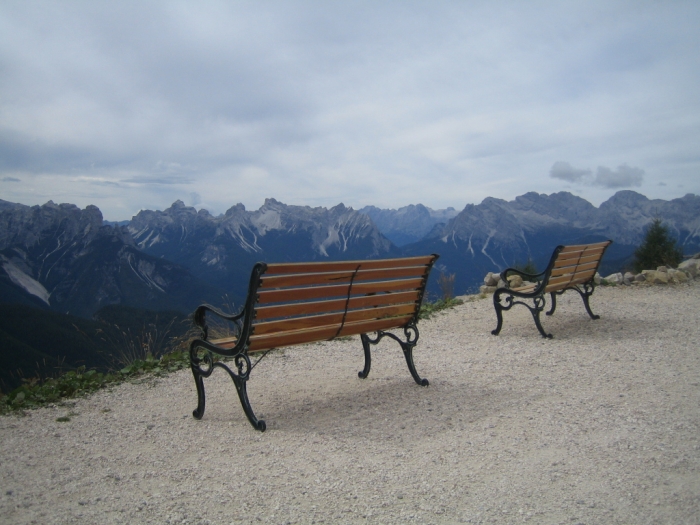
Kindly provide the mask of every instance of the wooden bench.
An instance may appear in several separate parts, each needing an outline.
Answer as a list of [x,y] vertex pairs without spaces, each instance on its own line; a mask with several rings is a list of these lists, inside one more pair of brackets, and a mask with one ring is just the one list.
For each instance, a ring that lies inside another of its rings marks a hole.
[[[365,357],[364,369],[358,374],[361,379],[369,375],[371,363],[370,346],[388,336],[400,344],[411,374],[418,385],[427,386],[429,381],[419,376],[413,363],[412,350],[420,336],[416,324],[429,273],[438,256],[434,254],[427,256],[377,260],[273,264],[257,263],[252,270],[246,302],[239,313],[231,316],[209,305],[199,306],[194,314],[194,324],[201,328],[202,335],[190,343],[190,362],[198,394],[198,405],[193,414],[196,419],[202,418],[205,408],[204,378],[209,376],[216,367],[227,371],[234,383],[245,414],[255,429],[265,431],[266,423],[256,418],[249,402],[246,386],[251,370],[268,351],[275,348],[329,340],[350,335],[360,335]],[[232,323],[233,336],[215,339],[208,339],[207,312]],[[235,370],[228,367],[224,361],[215,359],[213,354],[232,358]],[[255,363],[251,363],[249,354],[265,352]],[[402,329],[405,340],[386,330]],[[377,333],[371,339],[367,333]]]
[[[569,290],[575,290],[581,295],[586,311],[593,320],[600,318],[593,314],[590,308],[589,299],[595,288],[594,278],[606,249],[613,241],[607,241],[585,245],[557,246],[546,269],[542,273],[534,275],[525,273],[513,268],[506,269],[499,275],[506,285],[495,290],[493,299],[497,317],[497,327],[492,332],[495,336],[500,333],[503,321],[502,312],[510,309],[514,304],[522,304],[530,310],[537,328],[543,337],[550,338],[553,336],[545,332],[541,324],[539,315],[546,305],[545,294],[550,293],[552,305],[546,315],[552,315],[556,308],[556,295],[560,295]],[[532,283],[511,289],[508,279],[509,274],[520,275],[524,280]],[[513,299],[518,298],[532,300],[533,306],[521,301]]]

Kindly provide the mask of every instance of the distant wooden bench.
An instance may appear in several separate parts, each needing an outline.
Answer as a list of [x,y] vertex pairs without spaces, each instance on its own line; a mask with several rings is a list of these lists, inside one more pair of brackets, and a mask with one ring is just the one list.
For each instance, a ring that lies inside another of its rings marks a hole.
[[[281,347],[330,340],[340,337],[360,334],[365,358],[364,368],[358,375],[363,379],[369,374],[371,364],[370,345],[376,344],[386,335],[400,344],[411,374],[418,385],[427,386],[429,382],[418,375],[413,362],[412,351],[420,336],[416,324],[429,273],[438,256],[434,254],[428,256],[377,260],[275,264],[257,263],[252,270],[246,303],[238,314],[230,315],[208,305],[199,306],[194,314],[194,324],[202,329],[202,336],[190,343],[190,362],[198,394],[198,405],[193,414],[196,419],[202,418],[205,408],[204,380],[218,367],[227,371],[234,383],[245,414],[255,429],[265,431],[266,423],[256,418],[249,402],[246,386],[251,370],[265,354],[252,365],[248,355]],[[208,340],[207,311],[233,323],[234,336]],[[213,354],[233,358],[235,371],[228,367],[224,361],[215,359]],[[402,328],[405,340],[386,330]],[[372,339],[367,334],[376,332]]]
[[[524,273],[511,267],[501,272],[500,279],[506,283],[505,287],[497,288],[493,297],[497,318],[497,327],[491,333],[498,336],[502,327],[502,311],[506,311],[516,304],[522,304],[530,310],[537,328],[543,337],[550,338],[553,336],[545,332],[541,324],[539,315],[546,305],[545,294],[550,293],[552,305],[546,315],[552,315],[556,308],[556,295],[560,295],[569,290],[575,290],[581,295],[586,311],[592,319],[599,319],[599,316],[593,314],[590,308],[589,299],[595,288],[594,278],[606,249],[613,241],[607,241],[585,245],[557,246],[546,269],[542,273],[534,275]],[[532,283],[510,289],[508,279],[509,273],[518,275]],[[533,307],[522,301],[513,300],[514,298],[528,299],[533,301]]]

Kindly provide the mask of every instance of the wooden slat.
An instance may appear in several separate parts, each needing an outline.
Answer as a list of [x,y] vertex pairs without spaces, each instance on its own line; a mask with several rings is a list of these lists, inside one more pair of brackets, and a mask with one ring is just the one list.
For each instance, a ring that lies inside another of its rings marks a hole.
[[[333,325],[339,325],[343,320],[343,312],[301,317],[295,317],[288,319],[258,323],[254,325],[254,335],[259,335],[304,330],[320,326]],[[408,314],[414,315],[416,306],[415,302],[401,305],[392,305],[373,308],[349,311],[345,317],[345,322],[349,323],[371,319],[403,316]]]
[[335,261],[292,263],[271,263],[267,265],[266,275],[291,274],[314,272],[353,271],[360,265],[362,269],[368,270],[372,269],[395,268],[410,266],[425,266],[431,263],[435,259],[434,255],[402,258],[350,261]]
[[513,291],[515,291],[523,293],[528,293],[534,291],[536,285],[528,285],[519,287],[515,288],[512,288]]
[[347,298],[341,298],[332,300],[305,302],[299,302],[270,306],[263,306],[256,308],[254,319],[261,320],[297,315],[322,313],[326,312],[343,311],[347,303]]
[[228,349],[232,348],[237,344],[238,340],[236,337],[225,337],[227,338],[222,338],[209,340],[210,343],[223,348]]
[[594,270],[588,270],[588,271],[556,277],[550,280],[547,284],[547,289],[551,286],[561,285],[570,282],[574,280],[581,282],[588,280],[594,276],[595,272]]
[[251,336],[248,352],[252,352],[293,345],[326,340],[335,337],[340,327],[340,322],[337,325],[323,326],[312,329],[297,331],[291,331],[278,334]]
[[344,336],[355,335],[365,333],[371,333],[380,330],[385,330],[393,328],[399,328],[405,326],[412,318],[412,316],[407,316],[405,317],[401,317],[386,319],[363,321],[355,323],[346,323],[341,331],[339,335]]
[[267,321],[255,324],[253,330],[253,336],[294,331],[305,331],[319,326],[338,325],[342,322],[343,316],[343,312],[337,312],[335,313],[325,314],[301,317],[296,317],[289,319],[271,321]]
[[[331,286],[321,286],[302,288],[291,288],[280,290],[263,290],[258,292],[258,304],[266,304],[278,302],[340,297],[347,296],[349,285],[333,285]],[[387,281],[364,283],[353,283],[352,290],[352,296],[403,290],[414,290],[422,288],[423,278],[414,278],[412,279],[403,279],[391,281]]]
[[584,264],[592,262],[599,263],[602,258],[602,253],[598,253],[600,254],[588,255],[589,254],[584,255],[579,258],[565,259],[557,259],[553,266],[554,268],[571,267],[577,264]]
[[558,253],[563,254],[570,252],[574,252],[578,251],[594,249],[603,248],[607,247],[612,241],[602,241],[604,242],[595,243],[580,245],[572,245],[566,246]]
[[424,275],[426,270],[426,266],[412,266],[410,267],[362,270],[356,272],[352,271],[295,274],[287,274],[262,277],[260,289],[279,288],[293,286],[307,286],[316,285],[335,284],[364,281],[369,280],[383,280],[397,278],[420,276]]
[[305,302],[301,302],[279,305],[258,307],[255,312],[255,319],[260,320],[297,315],[320,313],[338,311],[344,311],[347,302],[349,309],[368,307],[392,304],[409,303],[415,303],[419,297],[419,291],[408,291],[406,292],[397,292],[367,296],[356,297],[352,297],[349,302],[345,298],[323,301]]
[[379,319],[401,317],[406,315],[413,316],[416,312],[416,303],[408,303],[406,304],[392,305],[373,308],[348,311],[346,317],[346,324],[372,319]]
[[393,328],[400,328],[411,320],[413,316],[406,316],[386,319],[363,321],[345,324],[338,335],[340,324],[324,326],[306,330],[251,336],[248,351],[252,353],[269,349],[328,340],[335,337],[360,334]]
[[403,290],[414,290],[421,289],[423,285],[423,278],[415,278],[411,279],[406,279],[390,281],[363,283],[354,283],[352,289],[352,295],[363,295],[375,293],[389,292]]
[[560,267],[555,267],[552,271],[550,275],[550,279],[554,277],[566,274],[581,272],[593,269],[594,271],[600,263],[597,261],[581,264],[572,266]]
[[590,281],[590,277],[584,278],[580,278],[578,277],[569,282],[551,285],[548,285],[545,289],[545,293],[549,293],[549,292],[561,290],[568,287],[585,283],[585,282]]
[[596,256],[599,258],[601,258],[605,248],[591,248],[593,249],[578,251],[572,251],[565,253],[560,253],[557,258],[557,261],[566,261],[575,260],[581,257],[585,257]]
[[263,276],[259,290],[295,286],[325,285],[330,284],[350,283],[354,272],[350,271],[332,272],[314,273],[294,274],[270,276]]
[[280,290],[264,290],[258,292],[258,304],[266,304],[280,302],[339,297],[347,297],[349,288],[349,284],[343,285],[323,286],[303,288],[291,288]]

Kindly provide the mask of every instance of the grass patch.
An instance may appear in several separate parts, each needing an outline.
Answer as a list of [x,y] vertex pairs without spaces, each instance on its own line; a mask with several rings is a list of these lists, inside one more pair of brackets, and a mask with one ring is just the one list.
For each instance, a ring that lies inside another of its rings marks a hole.
[[463,303],[462,299],[452,298],[445,299],[440,299],[432,303],[423,303],[419,312],[419,319],[428,319],[437,312],[452,308]]
[[[6,414],[44,406],[72,398],[81,397],[106,387],[130,380],[137,380],[147,375],[162,376],[189,367],[189,352],[182,350],[176,350],[156,358],[149,353],[140,359],[133,354],[119,356],[127,363],[116,371],[104,373],[82,366],[54,377],[50,377],[42,380],[38,378],[23,379],[23,384],[5,395],[0,392],[0,414]],[[422,304],[419,314],[419,319],[428,319],[438,312],[463,304],[462,299],[448,298]],[[69,422],[71,414],[55,419],[61,422]],[[337,338],[343,340],[352,340],[351,336]]]
[[[53,378],[48,378],[42,381],[37,378],[23,380],[23,384],[6,395],[0,395],[0,414],[4,414],[43,406],[71,398],[83,396],[105,387],[125,381],[135,379],[148,374],[158,376],[173,372],[189,366],[189,356],[187,352],[181,351],[176,351],[163,355],[159,360],[149,355],[144,359],[135,359],[117,372],[105,373],[80,367]],[[58,418],[57,421],[70,421],[70,416],[63,416],[67,419]]]

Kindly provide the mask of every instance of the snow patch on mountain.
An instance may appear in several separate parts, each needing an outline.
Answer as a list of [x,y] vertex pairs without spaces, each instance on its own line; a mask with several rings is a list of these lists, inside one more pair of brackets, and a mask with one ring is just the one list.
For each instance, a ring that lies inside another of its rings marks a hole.
[[251,222],[256,228],[259,234],[263,236],[269,231],[282,229],[282,220],[280,212],[275,209],[265,209],[261,208],[260,212],[255,214],[250,218]]
[[5,271],[12,282],[23,289],[30,294],[36,296],[48,305],[50,294],[43,285],[27,274],[9,260],[4,260],[2,266]]

